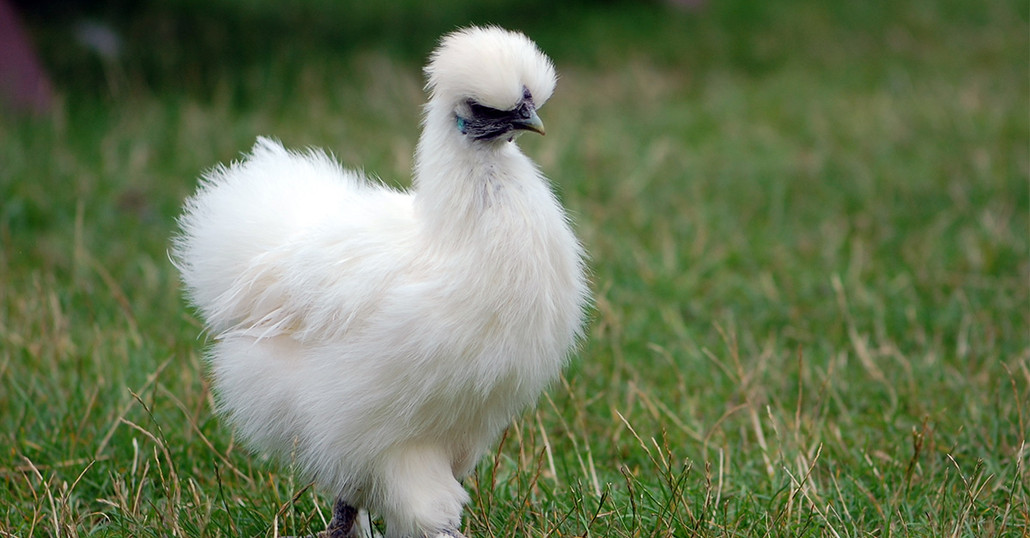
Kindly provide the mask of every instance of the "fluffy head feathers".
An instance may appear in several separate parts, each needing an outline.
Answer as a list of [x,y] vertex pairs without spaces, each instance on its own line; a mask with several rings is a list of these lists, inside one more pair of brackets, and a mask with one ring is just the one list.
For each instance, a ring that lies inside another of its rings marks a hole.
[[465,28],[446,35],[433,53],[425,70],[427,77],[427,88],[432,94],[432,101],[447,100],[444,106],[453,106],[464,100],[471,99],[485,106],[500,110],[510,110],[517,106],[524,97],[524,90],[528,89],[537,108],[542,106],[552,94],[556,84],[555,70],[550,60],[523,34],[490,26]]

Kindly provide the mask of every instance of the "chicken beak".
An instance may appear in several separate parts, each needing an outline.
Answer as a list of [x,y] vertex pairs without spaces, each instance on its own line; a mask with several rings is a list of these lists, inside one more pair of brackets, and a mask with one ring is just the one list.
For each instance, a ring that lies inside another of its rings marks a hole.
[[528,118],[521,118],[511,122],[515,129],[532,131],[540,134],[541,135],[545,135],[545,129],[542,121],[537,114],[535,110],[530,110],[530,114]]

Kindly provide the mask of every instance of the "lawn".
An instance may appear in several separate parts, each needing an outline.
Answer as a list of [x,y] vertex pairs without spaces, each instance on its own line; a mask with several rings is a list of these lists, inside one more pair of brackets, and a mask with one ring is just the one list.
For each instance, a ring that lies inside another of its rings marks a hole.
[[[1030,41],[1030,6],[1018,1],[915,0],[854,2],[713,0],[691,10],[644,2],[502,2],[376,3],[305,0],[288,9],[264,0],[87,3],[70,13],[46,4],[23,14],[59,92],[54,110],[37,118],[0,111],[0,536],[278,536],[323,530],[332,501],[285,469],[245,450],[214,413],[202,354],[208,339],[184,301],[167,253],[177,214],[204,168],[239,157],[259,135],[274,135],[290,147],[318,146],[396,186],[407,186],[423,98],[420,66],[440,34],[471,21],[522,29],[553,57],[561,74],[558,91],[540,112],[549,134],[519,142],[551,179],[589,253],[594,303],[585,337],[564,377],[516,421],[466,484],[471,494],[463,529],[470,537],[903,536],[1024,536],[1030,533]],[[103,59],[71,38],[82,19],[106,21],[122,38],[121,55]]]

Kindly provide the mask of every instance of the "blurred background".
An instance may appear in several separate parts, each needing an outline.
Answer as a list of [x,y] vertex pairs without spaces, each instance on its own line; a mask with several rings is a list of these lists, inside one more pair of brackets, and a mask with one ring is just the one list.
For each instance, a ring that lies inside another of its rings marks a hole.
[[386,2],[306,0],[0,1],[0,399],[0,530],[10,535],[243,535],[314,532],[324,526],[326,503],[285,472],[242,450],[213,414],[202,358],[205,336],[183,300],[166,252],[181,205],[204,169],[239,158],[261,134],[277,137],[290,147],[317,146],[401,189],[408,186],[423,94],[421,66],[441,35],[465,24],[496,24],[525,32],[557,63],[559,90],[540,112],[549,134],[518,141],[551,179],[590,255],[595,302],[587,335],[567,374],[467,483],[473,496],[466,518],[472,536],[639,536],[944,534],[1017,535],[1028,528],[1027,426],[1030,378],[1030,4],[1006,0],[749,1],[745,0]]

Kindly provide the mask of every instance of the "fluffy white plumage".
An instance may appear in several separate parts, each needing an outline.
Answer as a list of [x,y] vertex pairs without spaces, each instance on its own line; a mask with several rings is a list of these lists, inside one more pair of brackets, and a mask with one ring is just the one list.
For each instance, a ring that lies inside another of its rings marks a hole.
[[556,80],[553,64],[524,35],[491,27],[465,29],[445,36],[426,69],[429,98],[416,154],[413,190],[400,193],[346,169],[321,152],[295,153],[270,140],[260,139],[243,161],[207,172],[197,193],[187,201],[172,252],[190,297],[217,341],[208,355],[220,409],[251,446],[293,463],[339,499],[337,507],[369,509],[385,518],[388,537],[459,536],[461,509],[469,499],[460,482],[502,430],[557,377],[579,332],[587,296],[582,251],[544,177],[512,141],[523,130],[543,131],[535,110],[551,96]]

